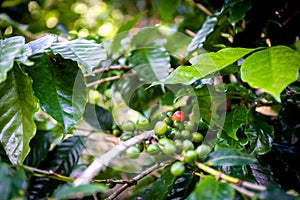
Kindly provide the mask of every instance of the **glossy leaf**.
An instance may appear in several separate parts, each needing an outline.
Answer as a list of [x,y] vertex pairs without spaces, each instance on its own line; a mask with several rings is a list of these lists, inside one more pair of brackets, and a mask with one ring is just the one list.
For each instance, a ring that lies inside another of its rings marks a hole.
[[92,73],[93,69],[98,66],[99,66],[100,62],[106,60],[107,58],[106,51],[101,45],[96,43],[93,41],[80,38],[81,39],[78,39],[66,42],[58,43],[53,43],[50,47],[55,54],[60,54],[63,58],[68,59],[70,59],[77,62],[81,64],[87,72]]
[[130,42],[131,45],[133,49],[150,48],[159,47],[163,47],[163,46],[165,43],[165,37],[160,33],[159,28],[160,27],[152,27],[150,28],[146,28],[141,30],[136,34],[133,36]]
[[32,66],[27,68],[28,73],[33,80],[33,87],[35,94],[40,99],[41,108],[61,124],[63,125],[65,132],[66,132],[75,124],[80,120],[83,114],[86,102],[86,90],[82,73],[77,66],[77,63],[70,60],[65,60],[60,57],[47,56],[46,54],[42,54],[31,59],[36,63]]
[[8,73],[7,80],[0,84],[0,130],[0,139],[1,143],[5,149],[6,153],[13,164],[20,164],[23,162],[30,150],[29,143],[31,139],[35,134],[36,130],[36,126],[33,120],[33,117],[38,108],[37,103],[37,98],[33,95],[32,86],[32,81],[20,68],[16,63],[12,70]]
[[243,81],[248,82],[250,86],[262,89],[269,93],[279,102],[281,101],[280,97],[280,93],[291,83],[297,80],[298,76],[298,72],[300,68],[300,57],[297,51],[293,50],[288,47],[284,46],[275,46],[254,53],[245,59],[245,60],[241,67],[241,77]]
[[0,83],[1,83],[6,80],[7,77],[7,73],[12,69],[14,62],[15,57],[20,54],[21,50],[22,50],[25,43],[25,41],[24,37],[20,36],[14,36],[16,37],[12,37],[5,39],[0,39]]
[[168,21],[174,18],[173,17],[173,16],[176,12],[177,8],[179,5],[181,1],[182,0],[174,0],[171,2],[168,0],[159,0],[158,5],[158,9],[160,16],[163,21]]
[[85,121],[94,127],[100,130],[105,131],[111,130],[111,128],[113,124],[113,118],[111,113],[107,110],[97,105],[89,104],[88,105],[87,103],[86,108],[83,118],[84,116]]
[[205,53],[201,54],[198,56],[191,59],[192,66],[180,66],[165,79],[163,83],[170,84],[174,84],[179,83],[186,84],[190,84],[210,74],[217,72],[222,69],[232,64],[241,58],[255,50],[256,49],[234,48],[226,48],[217,52]]
[[228,20],[233,26],[246,16],[246,13],[251,9],[252,5],[252,1],[250,0],[246,0],[244,1],[238,1],[234,3],[230,3],[229,8],[230,16],[229,14]]
[[67,184],[63,185],[55,190],[53,194],[53,197],[57,199],[71,199],[76,198],[80,196],[80,198],[87,196],[90,196],[94,194],[99,192],[103,193],[107,190],[105,185],[103,184],[91,183],[93,184],[86,184],[75,187],[71,184]]
[[213,16],[208,16],[206,20],[203,24],[201,28],[197,33],[188,46],[187,49],[188,52],[191,52],[197,49],[202,47],[204,42],[209,34],[213,32],[214,28],[217,23],[217,17]]
[[206,164],[210,166],[236,166],[249,165],[254,163],[257,162],[257,159],[252,155],[245,153],[240,152],[232,149],[220,149],[209,154],[207,159]]
[[16,170],[10,168],[7,164],[3,163],[0,160],[0,187],[1,199],[20,199],[24,198],[25,191],[27,187],[27,184],[26,177],[24,169],[20,167]]
[[155,199],[159,200],[168,199],[179,198],[183,199],[186,198],[191,191],[193,187],[197,181],[197,179],[192,173],[188,172],[186,172],[182,175],[178,177],[173,176],[170,171],[170,166],[169,166],[165,168],[164,169],[160,178],[155,181],[150,189],[145,191],[147,192],[143,195],[146,195],[144,199]]
[[238,140],[236,133],[239,127],[240,127],[243,125],[247,124],[248,120],[247,119],[247,110],[246,106],[239,106],[230,112],[226,114],[225,122],[222,128],[227,134],[227,135],[236,140]]
[[123,32],[128,31],[132,28],[134,27],[134,26],[142,16],[142,13],[135,15],[134,18],[121,26],[120,27],[118,30],[118,34]]
[[220,182],[213,177],[211,176],[205,176],[203,180],[197,184],[193,192],[188,196],[187,200],[197,200],[201,199],[218,200],[234,200],[235,198],[235,192],[233,188],[227,183],[223,182]]
[[147,83],[151,83],[154,81],[161,80],[167,77],[168,75],[168,71],[170,67],[170,59],[169,55],[166,51],[156,48],[146,48],[142,49],[139,49],[134,51],[129,61],[130,65],[137,74],[140,80],[144,81]]
[[53,34],[49,34],[42,37],[32,41],[24,45],[24,49],[23,53],[19,56],[17,58],[18,60],[27,65],[31,65],[34,63],[29,63],[31,62],[27,60],[29,56],[31,56],[40,53],[44,53],[45,49],[49,48],[54,42],[57,42],[58,38],[58,36]]
[[50,147],[53,141],[53,132],[51,131],[45,132],[47,131],[37,131],[36,135],[34,136],[30,142],[30,147],[31,149],[29,153],[24,162],[25,165],[28,165],[34,167],[38,167],[38,166],[42,160],[44,160],[46,156],[50,149]]
[[[56,146],[52,151],[48,153],[47,157],[43,161],[38,168],[46,170],[51,170],[62,175],[67,176],[71,174],[73,168],[77,163],[81,155],[84,148],[84,138],[77,136],[73,136],[66,139],[61,143]],[[44,177],[32,177],[30,181],[30,186],[27,192],[27,199],[38,199],[42,198],[47,197],[52,194],[52,193],[58,186],[61,182],[57,180]]]
[[297,199],[295,196],[293,196],[288,194],[284,191],[279,186],[275,185],[268,185],[267,188],[267,190],[258,194],[259,198],[264,199],[281,200],[295,200],[299,199],[299,195]]

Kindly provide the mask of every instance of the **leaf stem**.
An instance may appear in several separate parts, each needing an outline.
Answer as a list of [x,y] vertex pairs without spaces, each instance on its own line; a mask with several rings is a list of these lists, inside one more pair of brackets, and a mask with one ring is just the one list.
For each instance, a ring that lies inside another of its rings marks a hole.
[[187,0],[187,1],[195,4],[195,6],[207,15],[210,16],[214,14],[203,5],[200,3],[196,3],[192,0]]

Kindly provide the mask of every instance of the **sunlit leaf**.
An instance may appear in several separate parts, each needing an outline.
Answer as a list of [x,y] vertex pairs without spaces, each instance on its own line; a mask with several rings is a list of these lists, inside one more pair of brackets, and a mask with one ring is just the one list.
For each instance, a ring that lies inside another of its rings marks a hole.
[[167,21],[173,19],[173,16],[176,12],[178,6],[181,2],[181,0],[174,0],[171,2],[168,0],[159,0],[158,5],[158,9],[160,16],[162,20]]
[[255,50],[256,49],[236,48],[226,48],[217,52],[205,53],[201,54],[198,56],[191,59],[192,66],[180,66],[165,79],[163,83],[170,84],[174,84],[179,83],[186,84],[190,84],[197,80],[198,80],[212,73],[218,72],[220,70],[234,63],[239,59]]
[[60,54],[63,58],[68,59],[70,59],[79,63],[84,67],[87,72],[92,73],[93,69],[98,66],[99,66],[100,62],[107,59],[107,56],[106,51],[101,45],[96,43],[93,41],[80,38],[81,39],[78,39],[66,42],[58,43],[53,43],[50,47],[55,54]]
[[218,200],[234,200],[235,198],[235,192],[233,188],[227,183],[218,181],[214,177],[210,176],[205,176],[203,180],[197,184],[193,192],[188,196],[187,200],[197,200],[201,199]]
[[258,161],[257,160],[253,155],[252,155],[245,153],[240,152],[233,149],[220,149],[209,154],[207,159],[206,164],[212,166],[239,166],[252,164]]
[[39,98],[42,109],[56,120],[63,125],[65,132],[66,132],[75,124],[80,120],[83,114],[86,102],[86,90],[82,73],[77,66],[77,63],[70,60],[65,60],[58,56],[54,57],[42,54],[31,59],[36,63],[32,66],[27,68],[28,73],[33,80],[33,88],[36,96]]
[[291,83],[297,80],[298,76],[298,72],[300,68],[300,57],[298,52],[289,48],[285,46],[275,46],[267,49],[256,52],[246,58],[241,68],[241,77],[243,81],[248,82],[250,86],[262,89],[269,93],[279,102],[281,101],[280,97],[280,93]]
[[33,137],[36,131],[36,126],[33,120],[34,113],[36,112],[38,107],[36,98],[33,94],[32,87],[32,81],[20,68],[16,63],[12,70],[8,73],[7,80],[0,84],[0,129],[0,139],[1,143],[5,149],[6,153],[13,164],[18,164],[22,163],[29,152],[30,151],[29,144],[30,139]]
[[19,54],[23,47],[25,43],[25,41],[24,37],[20,36],[14,36],[16,37],[12,37],[5,39],[0,39],[0,83],[1,83],[6,80],[7,75],[8,71],[9,71],[12,69],[15,57]]

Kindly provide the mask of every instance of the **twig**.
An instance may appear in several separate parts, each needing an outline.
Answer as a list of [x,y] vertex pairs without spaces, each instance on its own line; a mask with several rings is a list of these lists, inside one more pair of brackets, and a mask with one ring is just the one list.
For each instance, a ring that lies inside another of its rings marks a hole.
[[110,200],[114,199],[125,190],[133,185],[135,185],[139,180],[143,178],[157,169],[161,168],[169,164],[169,162],[165,162],[167,163],[158,163],[151,167],[147,169],[143,172],[137,175],[137,176],[130,180],[130,182],[125,184],[113,193],[108,197],[107,196],[106,200]]
[[74,185],[77,186],[83,184],[89,183],[92,179],[95,176],[101,171],[105,169],[105,168],[109,163],[123,152],[129,147],[134,145],[142,141],[143,140],[153,136],[154,135],[154,131],[147,131],[128,140],[120,143],[113,148],[109,150],[109,151],[98,158],[96,158],[82,174],[74,180]]
[[255,193],[245,189],[245,188],[240,187],[234,184],[230,184],[231,187],[240,193],[252,198],[253,197],[255,196]]
[[[93,74],[99,74],[113,70],[128,70],[132,68],[128,66],[118,65],[114,65],[116,66],[111,66],[98,69],[95,70],[94,69]],[[85,78],[93,76],[91,74],[87,74],[83,76],[85,77]]]
[[206,15],[211,16],[213,13],[209,10],[203,5],[200,3],[196,3],[192,0],[187,0],[187,1],[195,4],[197,8],[198,8],[206,14]]
[[185,29],[185,33],[190,36],[193,37],[197,36],[195,35],[197,34],[188,29]]
[[115,80],[117,80],[123,77],[136,76],[136,74],[134,73],[126,73],[128,74],[114,76],[101,79],[94,82],[92,82],[88,84],[87,83],[87,87],[91,87],[94,86],[99,85],[105,82],[109,82]]

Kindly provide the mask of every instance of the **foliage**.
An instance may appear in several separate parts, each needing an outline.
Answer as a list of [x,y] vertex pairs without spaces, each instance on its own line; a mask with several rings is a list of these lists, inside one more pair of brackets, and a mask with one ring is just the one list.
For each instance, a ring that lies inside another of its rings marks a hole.
[[[299,3],[291,0],[274,2],[270,1],[261,2],[257,0],[191,1],[142,0],[126,1],[115,0],[94,2],[90,1],[25,1],[5,1],[1,2],[0,25],[0,188],[3,199],[25,198],[32,199],[48,198],[65,199],[88,198],[198,199],[299,199],[300,178],[299,125],[299,72],[300,66],[299,27],[296,22],[299,18]],[[181,174],[176,176],[169,171],[174,162],[183,162]],[[125,130],[124,122],[131,120],[130,129]],[[171,117],[175,111],[182,114],[178,118]]]

